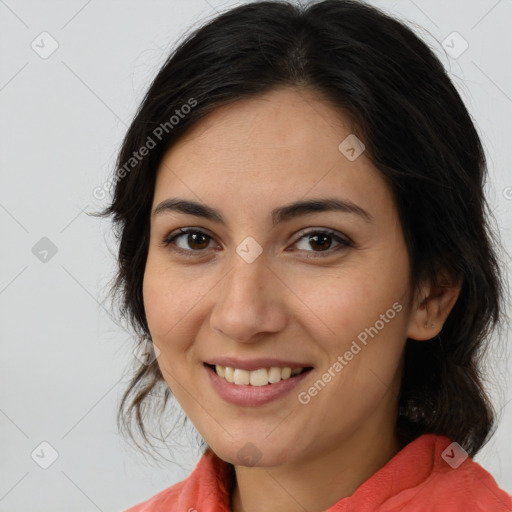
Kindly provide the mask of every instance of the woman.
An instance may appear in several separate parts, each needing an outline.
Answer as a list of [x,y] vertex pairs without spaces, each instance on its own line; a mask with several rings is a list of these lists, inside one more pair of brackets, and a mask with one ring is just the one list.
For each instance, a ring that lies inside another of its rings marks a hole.
[[191,34],[168,58],[148,91],[119,151],[113,202],[102,214],[113,216],[119,235],[119,270],[114,290],[122,296],[122,311],[151,349],[123,398],[119,415],[126,426],[133,413],[146,440],[144,422],[151,396],[164,384],[163,406],[172,393],[205,442],[206,450],[190,477],[128,511],[387,511],[511,511],[512,499],[473,458],[491,435],[495,414],[482,386],[478,358],[502,312],[503,288],[484,196],[485,159],[480,139],[464,105],[437,57],[408,27],[363,2],[328,0],[302,8],[286,2],[256,2],[232,9]]

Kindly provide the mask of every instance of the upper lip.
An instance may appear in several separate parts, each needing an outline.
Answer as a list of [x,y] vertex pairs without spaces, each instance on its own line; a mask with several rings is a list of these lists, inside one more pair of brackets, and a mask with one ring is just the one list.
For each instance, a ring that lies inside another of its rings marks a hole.
[[249,371],[256,370],[262,368],[267,368],[276,367],[285,368],[287,367],[292,369],[299,368],[312,367],[312,364],[294,361],[269,358],[259,358],[248,360],[244,360],[232,357],[220,357],[218,358],[214,358],[204,362],[207,364],[242,369]]

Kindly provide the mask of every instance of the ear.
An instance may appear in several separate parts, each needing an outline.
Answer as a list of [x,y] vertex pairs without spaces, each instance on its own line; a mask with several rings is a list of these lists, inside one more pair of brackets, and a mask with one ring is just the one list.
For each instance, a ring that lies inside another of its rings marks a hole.
[[407,337],[417,340],[428,340],[433,338],[439,334],[460,293],[460,284],[443,272],[439,277],[439,283],[434,285],[430,283],[422,285],[414,299],[411,311]]

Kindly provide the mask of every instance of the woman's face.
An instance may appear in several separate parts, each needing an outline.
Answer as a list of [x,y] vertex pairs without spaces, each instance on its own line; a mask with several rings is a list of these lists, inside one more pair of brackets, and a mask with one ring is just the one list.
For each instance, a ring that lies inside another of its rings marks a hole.
[[[408,255],[393,197],[380,173],[351,138],[338,147],[352,132],[347,119],[308,92],[283,87],[255,99],[244,100],[218,109],[203,119],[166,154],[158,170],[152,210],[150,243],[143,288],[145,309],[152,340],[160,352],[157,362],[169,387],[203,438],[221,458],[234,464],[268,466],[292,463],[332,451],[333,447],[366,446],[379,438],[393,437],[400,380],[401,358],[410,323]],[[224,370],[224,378],[216,374],[208,364],[217,363],[238,370]],[[293,204],[313,201],[328,205],[321,208],[289,206]],[[287,378],[287,368],[305,367],[311,370]]]

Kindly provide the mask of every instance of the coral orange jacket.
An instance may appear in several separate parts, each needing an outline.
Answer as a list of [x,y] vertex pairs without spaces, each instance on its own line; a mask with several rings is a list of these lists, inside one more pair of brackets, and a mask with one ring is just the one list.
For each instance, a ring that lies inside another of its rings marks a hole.
[[[425,434],[402,448],[391,460],[357,488],[351,496],[343,498],[324,512],[512,512],[512,497],[499,488],[491,475],[477,463],[468,457],[464,459],[464,454],[447,437],[430,434]],[[129,509],[124,512],[230,512],[230,491],[234,476],[233,466],[219,459],[209,447],[205,452],[188,478],[157,494],[152,498]]]

